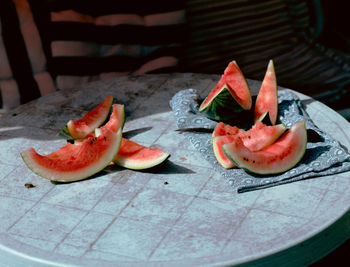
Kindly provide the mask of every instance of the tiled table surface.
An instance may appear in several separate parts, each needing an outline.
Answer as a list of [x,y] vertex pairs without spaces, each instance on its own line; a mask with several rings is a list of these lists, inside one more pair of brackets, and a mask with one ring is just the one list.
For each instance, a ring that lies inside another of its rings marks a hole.
[[[247,263],[299,265],[310,263],[325,254],[350,236],[349,212],[350,202],[350,173],[307,180],[262,190],[239,194],[199,156],[187,139],[177,131],[169,105],[170,98],[179,90],[193,88],[202,91],[203,97],[213,87],[219,77],[214,75],[181,74],[126,77],[91,83],[73,90],[61,91],[20,107],[0,118],[0,261],[4,266],[62,264],[87,266],[134,265],[221,265]],[[149,172],[139,172],[117,168],[109,168],[93,178],[75,183],[55,185],[31,172],[22,161],[19,153],[32,146],[42,153],[48,153],[57,149],[66,142],[56,135],[69,119],[77,119],[98,104],[107,95],[111,95],[126,106],[126,123],[123,134],[130,139],[145,145],[157,146],[172,154],[166,165]],[[341,117],[323,105],[301,95],[307,111],[319,127],[326,130],[350,149],[350,125]],[[259,89],[261,83],[249,80],[253,91]],[[25,183],[30,183],[35,187],[27,188]]]

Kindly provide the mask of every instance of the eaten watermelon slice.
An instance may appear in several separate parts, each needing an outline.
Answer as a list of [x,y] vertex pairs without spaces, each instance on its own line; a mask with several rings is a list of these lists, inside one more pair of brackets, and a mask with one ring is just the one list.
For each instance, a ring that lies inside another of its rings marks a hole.
[[228,65],[216,86],[214,87],[201,104],[199,108],[199,112],[201,112],[211,119],[219,121],[227,121],[237,117],[237,116],[243,112],[251,109],[252,103],[252,99],[249,87],[245,78],[237,64],[236,61],[231,61]]
[[268,114],[270,120],[272,125],[276,125],[278,110],[278,102],[277,81],[273,62],[274,61],[270,60],[260,89],[255,103],[254,114],[254,119],[255,123],[259,121],[262,121],[264,117]]
[[223,150],[225,154],[229,158],[239,167],[251,172],[264,175],[269,174],[276,174],[284,172],[295,166],[302,158],[305,152],[307,143],[307,133],[304,120],[296,123],[279,138],[276,142],[259,151],[254,152],[248,149],[244,144],[242,139],[237,138],[231,143],[223,145]]
[[113,105],[113,111],[107,124],[100,128],[96,128],[94,133],[90,133],[83,139],[77,140],[74,144],[68,143],[60,149],[47,155],[41,155],[33,148],[21,152],[21,156],[28,167],[36,174],[52,181],[61,182],[71,182],[81,180],[89,177],[105,168],[115,157],[119,150],[122,138],[122,131],[120,122],[116,118],[117,112],[120,108],[119,105]]
[[272,126],[268,126],[260,122],[259,122],[247,131],[240,129],[235,126],[231,126],[220,122],[216,127],[213,132],[212,137],[212,141],[214,154],[219,163],[225,168],[231,168],[235,166],[235,165],[224,153],[222,149],[223,145],[233,142],[235,138],[240,138],[245,146],[251,151],[257,151],[261,150],[275,142],[284,132],[286,128],[284,124],[281,124]]
[[107,96],[100,104],[80,119],[76,121],[70,120],[69,121],[59,134],[64,137],[68,139],[82,139],[86,137],[90,133],[91,133],[104,122],[107,118],[113,102],[113,96]]
[[238,127],[229,125],[222,122],[219,122],[215,128],[212,134],[212,137],[222,136],[229,135],[237,135],[240,130]]
[[122,141],[121,146],[117,154],[113,160],[113,162],[120,166],[130,169],[137,170],[146,169],[151,168],[163,162],[171,155],[158,148],[153,148],[144,146],[130,140],[123,138]]
[[285,132],[286,128],[284,124],[280,124],[271,126],[268,126],[261,122],[256,123],[250,130],[246,131],[240,131],[239,136],[242,140],[244,145],[251,151],[259,151],[267,147],[273,143]]
[[[149,148],[136,143],[125,138],[123,138],[118,154],[113,160],[117,164],[120,166],[131,169],[138,170],[150,168],[159,164],[166,160],[170,155],[167,153],[159,149]],[[111,116],[109,120],[104,127],[114,131],[119,127],[123,128],[125,120],[125,116],[124,105],[113,105],[113,116]],[[97,125],[101,118],[98,116],[90,116],[90,125]],[[71,147],[67,143],[67,147],[63,149],[62,154]],[[74,142],[75,146],[80,142],[78,138]],[[84,121],[85,116],[81,119],[77,121]],[[83,129],[76,128],[82,133]],[[79,124],[84,127],[84,122]],[[73,138],[70,134],[68,138]],[[93,109],[92,114],[95,113]],[[106,97],[105,102],[108,97]],[[90,134],[86,135],[89,136]]]
[[230,169],[236,166],[224,153],[223,149],[222,151],[222,147],[224,144],[228,144],[234,141],[235,138],[237,138],[237,135],[225,135],[221,136],[216,136],[212,138],[213,151],[215,156],[215,157],[220,165],[226,169]]

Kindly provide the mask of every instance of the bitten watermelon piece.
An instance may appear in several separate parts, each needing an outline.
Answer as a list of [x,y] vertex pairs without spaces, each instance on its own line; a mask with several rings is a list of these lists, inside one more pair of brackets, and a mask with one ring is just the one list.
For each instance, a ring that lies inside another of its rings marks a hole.
[[106,167],[112,161],[119,150],[122,138],[122,132],[121,125],[116,118],[118,108],[117,105],[113,105],[114,112],[112,112],[109,122],[105,126],[95,129],[95,133],[90,133],[83,139],[77,140],[74,144],[68,143],[60,149],[47,155],[40,155],[34,148],[30,148],[27,150],[20,153],[26,165],[36,174],[52,181],[61,182],[71,182],[81,180],[89,177]]
[[272,144],[262,150],[254,152],[248,149],[240,138],[236,138],[233,142],[223,145],[223,150],[226,156],[239,167],[245,169],[246,171],[264,175],[269,174],[276,174],[284,172],[294,167],[302,158],[305,152],[307,143],[307,133],[304,120],[296,123],[282,135],[282,137]]
[[252,105],[252,100],[251,93],[246,80],[240,69],[235,61],[231,61],[228,65],[216,86],[214,87],[201,104],[199,108],[199,111],[206,115],[208,118],[219,121],[227,121],[237,117],[237,116],[245,111],[250,110]]
[[270,60],[260,89],[255,103],[254,114],[254,119],[255,123],[262,120],[265,116],[267,111],[272,125],[276,125],[278,110],[278,92],[277,81],[274,66],[273,60]]
[[69,120],[65,127],[61,130],[60,135],[68,139],[82,139],[86,137],[90,133],[91,133],[104,122],[107,118],[112,105],[113,100],[113,96],[107,96],[100,104],[80,119],[75,121]]
[[251,151],[259,151],[267,147],[273,143],[285,132],[286,128],[284,124],[280,124],[271,126],[268,126],[261,122],[256,123],[250,130],[246,131],[241,131],[239,136],[242,140],[244,145]]
[[153,148],[144,146],[137,143],[133,141],[123,138],[122,141],[121,146],[117,154],[113,160],[113,162],[120,166],[130,169],[137,170],[146,169],[151,168],[163,162],[171,155],[158,148]]
[[212,134],[212,138],[213,137],[228,135],[237,135],[240,130],[238,127],[229,125],[222,122],[219,122],[215,128]]
[[222,151],[222,147],[225,143],[226,144],[233,142],[236,137],[237,139],[237,135],[226,135],[222,136],[216,136],[212,138],[213,151],[216,158],[216,159],[220,165],[226,169],[230,169],[236,166],[224,153],[223,149]]
[[272,126],[268,126],[260,122],[254,125],[250,130],[246,131],[239,128],[235,126],[231,126],[220,122],[216,127],[213,132],[212,137],[212,142],[214,154],[217,160],[224,168],[228,169],[234,167],[235,165],[225,154],[222,149],[223,145],[234,141],[235,138],[240,138],[245,146],[251,151],[257,151],[261,150],[275,142],[284,132],[286,128],[284,124],[281,124]]

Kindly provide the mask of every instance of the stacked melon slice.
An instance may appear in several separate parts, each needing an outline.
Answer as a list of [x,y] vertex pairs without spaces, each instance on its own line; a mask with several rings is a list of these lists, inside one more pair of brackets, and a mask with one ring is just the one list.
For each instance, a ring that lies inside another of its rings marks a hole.
[[[46,155],[40,155],[33,147],[21,152],[21,156],[28,167],[36,174],[52,181],[61,182],[71,182],[81,180],[89,177],[100,171],[113,162],[118,165],[127,168],[137,170],[151,168],[165,161],[170,155],[161,149],[148,147],[141,145],[122,137],[122,131],[125,119],[124,105],[118,104],[113,104],[113,97],[107,96],[99,105],[79,120],[75,121],[70,120],[65,127],[61,130],[60,135],[73,140],[73,143],[69,142],[58,150]],[[112,107],[112,111],[107,122],[101,126],[106,120]]]
[[[236,62],[231,62],[226,69],[219,82],[208,95],[202,103],[199,109],[206,116],[219,122],[212,134],[212,141],[214,154],[220,165],[227,169],[237,166],[251,172],[259,174],[275,174],[283,172],[295,166],[302,158],[306,150],[307,138],[307,133],[304,121],[297,122],[290,129],[286,129],[285,125],[281,123],[277,125],[278,103],[277,81],[273,61],[270,59],[262,84],[255,102],[253,103],[248,85],[243,74],[240,70]],[[250,129],[246,130],[233,125],[242,119],[246,120],[253,112],[253,124]],[[241,116],[242,112],[248,114],[248,116]],[[250,110],[254,104],[254,110]]]

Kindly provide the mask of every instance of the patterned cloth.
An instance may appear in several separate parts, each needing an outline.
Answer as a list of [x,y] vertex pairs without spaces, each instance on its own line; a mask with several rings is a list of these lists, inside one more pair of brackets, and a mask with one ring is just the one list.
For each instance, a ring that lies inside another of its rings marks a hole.
[[[239,193],[270,187],[278,185],[297,181],[308,178],[334,174],[350,170],[350,156],[345,148],[338,142],[326,133],[320,130],[312,121],[304,109],[298,97],[291,90],[281,90],[278,97],[279,103],[279,120],[289,128],[297,121],[305,120],[306,127],[310,133],[314,133],[319,137],[308,141],[306,153],[297,166],[284,173],[271,176],[261,176],[246,172],[242,169],[236,168],[225,170],[217,161],[213,152],[211,141],[211,133],[204,131],[182,132],[207,161],[210,162],[215,170],[222,174]],[[198,112],[199,95],[195,89],[188,89],[181,91],[174,95],[170,102],[171,107],[179,129],[196,128],[214,129],[218,122],[208,119]]]

